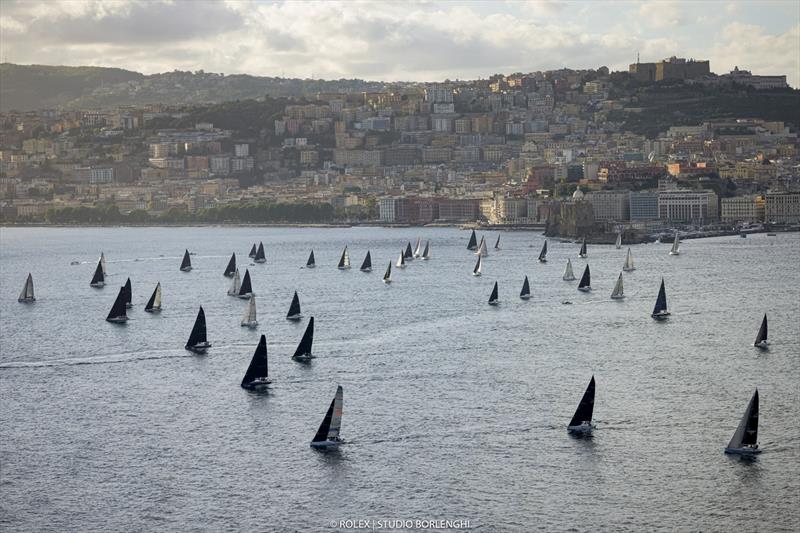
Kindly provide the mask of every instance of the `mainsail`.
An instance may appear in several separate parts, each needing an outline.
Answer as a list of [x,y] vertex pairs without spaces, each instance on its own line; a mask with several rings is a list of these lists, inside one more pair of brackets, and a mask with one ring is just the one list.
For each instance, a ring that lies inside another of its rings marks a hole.
[[259,243],[254,260],[255,263],[265,263],[266,261],[265,253],[264,249],[263,242],[259,242]]
[[241,284],[240,280],[240,276],[238,268],[237,268],[234,273],[232,284],[231,288],[227,291],[229,296],[238,296]]
[[314,330],[314,316],[310,317],[308,325],[299,344],[292,357],[295,358],[312,358],[312,350]]
[[314,268],[315,266],[315,259],[313,250],[311,250],[310,254],[307,261],[306,267],[309,268]]
[[422,254],[422,259],[427,261],[430,257],[430,242],[426,241],[425,247]]
[[494,305],[498,303],[498,282],[495,282],[495,283],[488,302],[490,305]]
[[768,326],[767,316],[765,313],[754,344],[756,346],[763,346],[767,344]]
[[257,248],[256,244],[254,243],[248,255],[248,257],[253,258],[256,256]]
[[616,249],[620,249],[622,244],[622,233],[617,233],[616,241],[615,245]]
[[479,255],[475,266],[473,270],[473,275],[476,276],[480,276],[482,272],[481,273],[482,267],[482,256]]
[[99,260],[92,279],[89,286],[96,287],[104,287],[104,278],[105,278],[103,270],[102,264]]
[[475,230],[473,229],[471,233],[471,234],[467,247],[468,250],[475,250],[477,247],[477,239]]
[[160,282],[158,282],[152,294],[145,307],[145,311],[150,312],[155,312],[161,310],[161,289]]
[[500,248],[500,236],[499,233],[494,247],[495,250],[499,250]]
[[631,250],[631,248],[628,248],[628,249],[624,265],[623,267],[623,271],[629,272],[635,270],[634,262]]
[[574,281],[575,279],[571,263],[571,261],[568,257],[568,260],[563,277],[561,278],[565,281]]
[[676,231],[673,243],[671,249],[669,253],[671,255],[679,255],[679,250],[680,244],[679,235],[678,231]]
[[390,283],[391,281],[391,267],[392,265],[391,260],[388,264],[387,268],[383,277],[383,282],[386,283]]
[[530,290],[529,281],[527,276],[525,276],[524,280],[520,294],[520,298],[522,299],[526,299],[530,298]]
[[186,249],[180,266],[180,270],[186,272],[190,271],[192,268],[190,256],[188,249]]
[[233,253],[224,271],[223,275],[227,277],[233,277],[234,273],[236,270],[236,257],[235,253]]
[[579,283],[578,290],[582,290],[587,291],[591,289],[591,279],[589,265],[587,264],[585,268],[581,279]]
[[586,258],[588,254],[587,255],[587,251],[586,238],[584,237],[582,241],[582,244],[579,253],[579,257],[584,258]]
[[653,317],[661,316],[665,316],[669,314],[667,310],[667,303],[665,289],[664,279],[662,278],[661,284],[655,305],[652,314]]
[[569,424],[569,427],[578,427],[585,423],[591,424],[592,419],[595,394],[595,381],[593,376],[592,376],[583,396]]
[[26,279],[25,283],[18,299],[19,302],[31,302],[35,301],[33,280],[30,272]]
[[368,251],[364,259],[360,268],[361,272],[370,272],[372,271],[372,267],[370,251],[368,249]]
[[106,275],[107,273],[106,264],[106,260],[104,254],[105,253],[101,251],[101,255],[99,259],[99,262],[102,267],[103,274]]
[[624,298],[624,294],[623,281],[622,273],[620,273],[617,281],[611,295],[611,299],[620,299]]
[[404,259],[409,260],[413,260],[414,256],[411,245],[410,241],[409,241],[405,249],[404,255]]
[[206,331],[206,323],[204,311],[202,306],[200,306],[199,311],[190,334],[189,338],[186,343],[185,348],[190,351],[203,350],[208,346]]
[[405,260],[403,251],[402,248],[398,259],[396,265],[399,268],[405,268]]
[[258,325],[257,316],[256,299],[255,295],[251,295],[249,299],[247,307],[241,321],[241,326],[254,327]]
[[125,293],[125,300],[126,308],[132,308],[132,287],[130,278],[128,277],[126,282],[123,288]]
[[759,407],[759,399],[758,390],[756,389],[732,438],[726,448],[726,451],[740,449],[744,447],[757,448],[758,425]]
[[293,298],[291,302],[289,310],[286,318],[290,320],[298,320],[302,317],[300,304],[298,295],[295,290]]
[[343,401],[343,389],[338,385],[336,393],[317,432],[312,441],[312,445],[326,443],[334,444],[339,441],[339,436],[341,424]]
[[348,250],[346,245],[342,253],[338,266],[339,269],[350,269],[350,259]]
[[253,388],[254,382],[260,382],[266,385],[269,382],[268,377],[268,358],[266,340],[265,335],[262,334],[260,340],[241,383],[242,387],[248,389]]
[[421,240],[422,239],[418,238],[413,254],[414,258],[418,258],[421,257]]
[[538,260],[543,263],[546,262],[547,248],[547,240],[545,240],[539,255]]
[[488,256],[488,252],[486,244],[484,237],[482,237],[477,249],[476,254],[482,256]]
[[249,270],[247,268],[238,292],[238,297],[243,298],[247,298],[253,293],[252,288],[251,279],[249,274]]
[[108,322],[123,322],[127,321],[126,307],[125,302],[125,294],[124,289],[122,286],[118,294],[106,319]]

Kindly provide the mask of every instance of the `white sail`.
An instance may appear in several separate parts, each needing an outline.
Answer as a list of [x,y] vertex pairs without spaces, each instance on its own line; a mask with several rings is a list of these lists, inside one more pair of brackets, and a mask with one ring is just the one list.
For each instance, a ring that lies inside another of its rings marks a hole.
[[344,254],[344,267],[346,268],[350,268],[350,260],[349,251],[345,247]]
[[107,275],[106,264],[106,260],[104,254],[104,252],[101,252],[101,255],[99,260],[104,276]]
[[488,252],[486,244],[484,237],[482,237],[477,252],[476,250],[476,255],[483,256],[488,256]]
[[399,256],[396,265],[397,268],[405,268],[405,264],[404,253],[402,249]]
[[622,240],[622,234],[618,232],[615,245],[616,249],[620,249],[621,248]]
[[475,266],[473,271],[473,275],[476,276],[480,276],[482,273],[482,256],[479,255]]
[[624,271],[629,272],[635,270],[634,261],[632,255],[631,249],[629,247],[628,249],[626,259],[623,268]]
[[413,257],[417,258],[421,257],[421,240],[418,238],[415,249],[413,253]]
[[611,295],[611,299],[620,299],[624,298],[623,280],[622,273],[620,273],[618,279]]
[[343,391],[341,386],[339,386],[336,393],[334,403],[332,416],[330,426],[328,430],[328,441],[338,441],[341,425],[343,402]]
[[570,259],[568,259],[568,260],[562,280],[566,281],[574,281],[575,279]]
[[18,299],[19,302],[30,302],[35,301],[34,290],[32,275],[29,273],[22,290]]
[[426,240],[426,244],[422,254],[422,259],[427,261],[430,257],[430,242]]
[[255,296],[251,295],[249,299],[248,305],[246,310],[242,318],[241,322],[241,326],[254,327],[258,324],[257,320],[256,309],[256,303]]
[[233,296],[238,296],[240,288],[241,283],[240,276],[238,268],[237,268],[234,275],[231,288],[228,291],[228,295]]
[[669,253],[671,255],[679,255],[679,250],[680,244],[679,235],[677,231],[676,230],[672,247]]
[[153,309],[161,309],[162,292],[161,287],[159,281],[156,288],[156,292],[153,304]]
[[390,261],[384,275],[383,280],[384,283],[391,283],[391,261]]

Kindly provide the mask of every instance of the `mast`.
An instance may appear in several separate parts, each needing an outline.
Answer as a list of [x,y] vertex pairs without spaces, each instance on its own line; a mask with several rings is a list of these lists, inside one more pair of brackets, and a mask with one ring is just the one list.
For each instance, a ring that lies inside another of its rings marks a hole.
[[200,306],[199,311],[190,334],[189,338],[186,343],[185,348],[191,351],[198,349],[204,349],[208,343],[207,342],[206,325],[205,314],[202,306]]
[[238,296],[241,298],[249,297],[249,295],[253,293],[252,289],[251,280],[249,273],[249,269],[247,269],[243,279],[241,285],[239,289]]
[[289,320],[298,320],[302,317],[299,299],[297,292],[295,290],[293,298],[291,302],[289,310],[286,318]]
[[530,290],[529,281],[527,275],[526,275],[524,279],[524,280],[520,294],[520,298],[523,299],[528,299],[530,296]]
[[493,287],[488,303],[491,305],[495,305],[498,301],[498,282],[496,281]]
[[611,299],[620,299],[624,298],[624,294],[623,281],[622,273],[620,273],[617,281],[611,295]]
[[190,256],[188,249],[186,249],[180,266],[180,270],[186,272],[190,271],[192,268]]
[[475,230],[473,229],[471,233],[471,234],[467,247],[468,250],[475,250],[477,247],[477,239]]
[[268,382],[268,358],[266,340],[265,335],[262,334],[260,340],[241,383],[242,388],[248,388],[255,381],[259,379]]
[[254,262],[259,263],[265,263],[266,261],[265,253],[264,249],[263,242],[259,242],[255,257],[254,258]]
[[479,255],[475,266],[473,271],[473,275],[476,276],[480,276],[482,272],[482,256]]
[[628,271],[629,272],[635,270],[633,258],[631,250],[631,248],[628,248],[628,249],[625,262],[623,268],[624,271]]
[[236,257],[235,253],[233,253],[227,265],[223,274],[226,277],[232,277],[236,269]]
[[341,423],[343,400],[343,389],[338,385],[336,393],[317,432],[312,440],[312,446],[316,443],[323,443],[328,442],[333,443],[338,442]]
[[756,346],[765,346],[767,343],[768,329],[768,325],[767,316],[765,313],[754,344]]
[[161,289],[160,282],[158,282],[145,307],[145,311],[149,312],[160,311],[161,309]]
[[427,261],[430,257],[430,241],[426,241],[425,247],[423,252],[422,255],[422,259]]
[[34,293],[34,289],[33,280],[30,272],[27,277],[21,293],[18,299],[19,302],[32,302],[36,300]]
[[129,276],[124,286],[125,296],[125,300],[126,308],[132,308],[132,287],[131,282]]
[[392,265],[391,260],[388,264],[387,268],[383,277],[383,282],[386,283],[390,283],[391,281],[391,267]]
[[571,261],[568,257],[568,260],[563,277],[561,278],[565,281],[571,281],[575,280],[575,278],[572,267],[571,262]]
[[248,255],[248,257],[253,258],[255,258],[257,250],[256,244],[254,243]]
[[312,350],[314,330],[314,316],[310,317],[308,325],[298,346],[292,357],[295,358],[308,358],[312,357]]
[[592,376],[581,400],[569,424],[569,427],[580,427],[584,422],[590,424],[592,420],[595,394],[595,383],[594,376]]
[[89,286],[96,287],[103,287],[105,283],[104,282],[105,277],[103,271],[102,265],[98,260],[98,263],[92,279]]
[[118,294],[106,319],[108,321],[118,323],[127,321],[124,287],[121,287]]
[[339,269],[350,269],[350,261],[349,254],[347,246],[345,246],[342,253],[338,266]]
[[360,268],[361,272],[371,272],[372,268],[371,258],[370,251],[368,250]]
[[547,248],[547,240],[545,240],[539,255],[538,260],[543,263],[546,262]]
[[743,416],[725,451],[740,449],[744,447],[757,448],[758,425],[759,407],[759,399],[758,390],[756,389],[748,404]]
[[315,266],[315,260],[314,253],[313,249],[312,249],[308,258],[306,265],[307,268],[314,268]]
[[580,290],[587,291],[591,289],[590,271],[588,263],[585,268],[581,279],[579,283],[578,289]]
[[251,295],[248,302],[248,305],[241,321],[241,326],[254,327],[258,325],[257,319],[257,315],[256,302],[255,295]]

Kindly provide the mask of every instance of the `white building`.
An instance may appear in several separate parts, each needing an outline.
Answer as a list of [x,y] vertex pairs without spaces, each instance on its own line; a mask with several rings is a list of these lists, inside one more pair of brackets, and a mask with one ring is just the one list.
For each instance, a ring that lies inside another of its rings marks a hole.
[[765,221],[771,223],[796,223],[800,222],[800,192],[767,192],[765,199]]
[[718,197],[713,191],[703,190],[687,190],[677,189],[675,190],[665,190],[660,192],[658,197],[659,219],[673,221],[704,223],[712,222],[718,220]]
[[721,220],[728,223],[741,222],[748,222],[752,223],[764,221],[765,211],[765,204],[764,200],[761,196],[751,195],[721,199]]

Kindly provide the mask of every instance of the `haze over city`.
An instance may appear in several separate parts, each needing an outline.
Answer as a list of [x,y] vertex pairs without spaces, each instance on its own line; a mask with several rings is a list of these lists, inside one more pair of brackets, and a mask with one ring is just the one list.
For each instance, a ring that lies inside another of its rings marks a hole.
[[175,0],[74,0],[66,1],[3,1],[0,16],[3,62],[26,64],[115,66],[149,74],[176,69],[304,78],[433,81],[487,77],[494,73],[571,68],[596,68],[602,65],[621,71],[639,55],[645,61],[669,55],[709,59],[717,72],[726,72],[739,65],[757,74],[786,73],[788,83],[795,88],[800,80],[800,3],[792,1],[733,2],[585,2],[538,1],[516,2],[302,2],[229,0],[222,2]]

